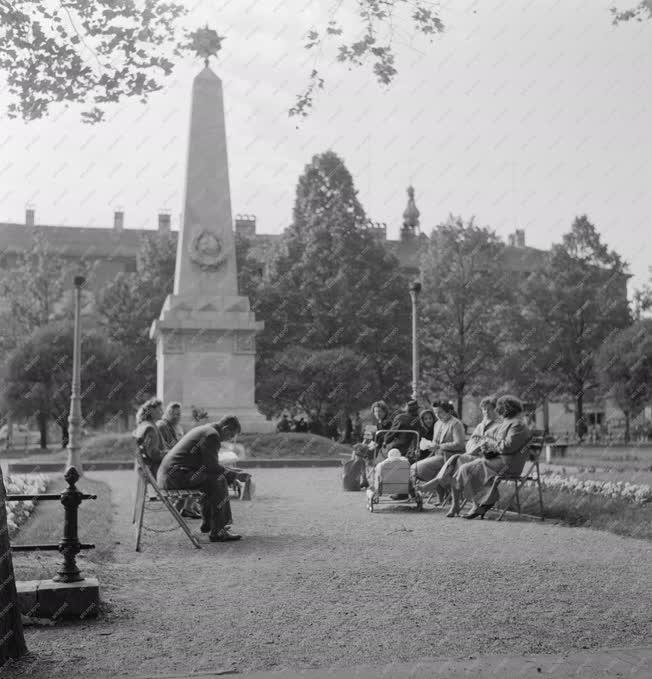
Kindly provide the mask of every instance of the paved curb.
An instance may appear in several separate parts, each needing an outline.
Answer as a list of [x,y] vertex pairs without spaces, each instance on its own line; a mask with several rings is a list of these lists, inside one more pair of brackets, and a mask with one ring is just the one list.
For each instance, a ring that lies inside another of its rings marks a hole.
[[[238,461],[237,466],[242,469],[253,468],[282,468],[341,467],[342,463],[339,458],[290,458],[286,459],[247,459]],[[10,462],[7,467],[10,474],[41,473],[63,472],[65,468],[65,462],[25,462]],[[134,461],[106,461],[86,462],[82,461],[84,471],[103,471],[130,470],[134,468]]]
[[528,677],[547,677],[583,679],[622,677],[648,679],[652,674],[652,647],[585,650],[560,654],[541,654],[525,656],[494,655],[463,658],[433,658],[411,663],[394,663],[382,666],[361,666],[342,669],[288,670],[241,673],[234,669],[217,669],[211,672],[146,675],[132,675],[132,679],[193,679],[228,676],[244,679],[415,679],[522,679]]

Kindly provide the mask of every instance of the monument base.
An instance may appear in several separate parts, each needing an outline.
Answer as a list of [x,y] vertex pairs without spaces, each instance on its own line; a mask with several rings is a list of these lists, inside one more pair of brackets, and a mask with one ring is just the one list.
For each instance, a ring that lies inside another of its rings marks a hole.
[[[274,421],[266,419],[258,410],[250,408],[228,408],[220,409],[212,407],[203,407],[208,414],[208,418],[203,423],[209,423],[216,422],[226,415],[234,415],[239,419],[242,429],[242,434],[257,434],[272,433],[276,431],[276,425]],[[187,431],[198,424],[193,420],[191,410],[184,407],[180,424],[184,431]]]

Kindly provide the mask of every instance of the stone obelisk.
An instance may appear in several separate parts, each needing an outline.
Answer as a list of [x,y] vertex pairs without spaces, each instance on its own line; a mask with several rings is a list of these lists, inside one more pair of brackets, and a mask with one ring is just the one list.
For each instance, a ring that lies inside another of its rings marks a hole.
[[158,320],[153,321],[149,336],[156,341],[157,361],[157,396],[165,402],[180,401],[183,407],[183,422],[190,425],[192,406],[207,411],[210,422],[226,414],[239,416],[244,432],[266,432],[272,426],[256,408],[254,400],[255,336],[264,324],[256,320],[247,297],[238,295],[235,249],[231,208],[222,83],[208,65],[208,57],[218,52],[220,39],[215,32],[206,28],[194,33],[197,52],[205,57],[205,68],[195,77],[193,85],[183,218],[178,239],[173,293],[167,297]]

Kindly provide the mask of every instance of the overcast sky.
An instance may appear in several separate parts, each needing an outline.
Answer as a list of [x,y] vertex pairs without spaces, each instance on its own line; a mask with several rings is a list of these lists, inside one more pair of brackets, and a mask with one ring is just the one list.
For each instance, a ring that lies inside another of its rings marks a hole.
[[[259,232],[278,233],[290,222],[297,178],[312,155],[332,148],[342,157],[353,176],[364,208],[373,220],[387,222],[390,236],[397,237],[409,182],[414,184],[424,230],[428,231],[452,213],[471,218],[505,236],[517,228],[525,228],[527,244],[546,249],[561,237],[576,215],[587,213],[607,242],[628,261],[636,286],[645,281],[650,260],[650,215],[652,211],[652,151],[650,77],[652,70],[652,22],[611,26],[610,5],[629,6],[621,0],[495,0],[443,2],[439,12],[448,30],[432,42],[411,36],[406,16],[396,24],[398,78],[390,88],[380,87],[367,69],[350,70],[332,62],[332,54],[326,51],[316,65],[329,77],[309,119],[300,121],[286,115],[316,59],[303,48],[305,30],[327,18],[331,3],[306,0],[193,1],[188,26],[208,24],[226,36],[220,58],[212,64],[224,85],[233,212],[257,215]],[[110,226],[114,208],[124,208],[126,228],[155,228],[158,209],[171,209],[175,228],[181,208],[192,77],[202,68],[201,61],[188,58],[146,106],[134,101],[110,109],[107,122],[94,126],[82,125],[76,107],[39,122],[2,121],[0,176],[0,221],[22,221],[26,203],[34,204],[38,223],[97,226]]]

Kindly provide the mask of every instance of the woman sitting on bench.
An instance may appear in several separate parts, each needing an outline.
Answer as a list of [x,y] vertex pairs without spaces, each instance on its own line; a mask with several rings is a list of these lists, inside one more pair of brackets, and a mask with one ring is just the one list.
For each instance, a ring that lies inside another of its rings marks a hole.
[[159,466],[165,453],[163,443],[156,422],[163,417],[162,401],[156,398],[151,398],[141,405],[136,414],[136,420],[137,426],[133,433],[134,438],[146,457],[147,462],[153,475],[156,477]]
[[463,517],[467,519],[480,518],[495,504],[499,497],[497,486],[494,482],[499,474],[508,473],[520,473],[525,459],[523,454],[532,434],[522,419],[523,407],[521,401],[513,396],[503,396],[497,400],[496,410],[501,419],[500,425],[486,439],[492,443],[484,443],[482,447],[482,457],[460,466],[454,475],[451,486],[452,506],[447,516],[451,517],[459,515],[460,499],[462,495],[473,501],[474,505],[471,511]]

